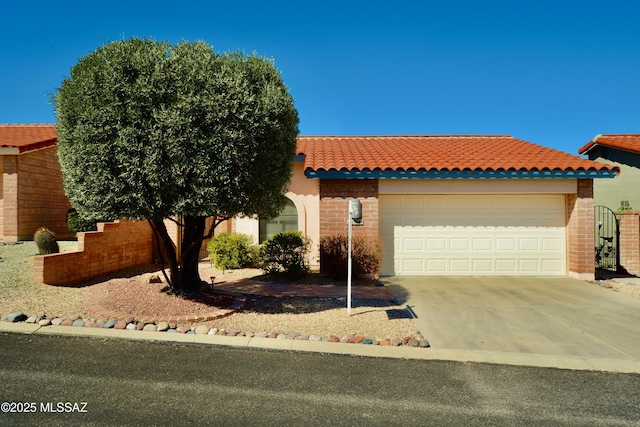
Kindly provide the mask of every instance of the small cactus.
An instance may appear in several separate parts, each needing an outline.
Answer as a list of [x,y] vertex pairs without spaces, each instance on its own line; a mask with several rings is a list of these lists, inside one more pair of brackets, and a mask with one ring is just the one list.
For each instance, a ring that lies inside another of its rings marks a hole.
[[40,227],[34,234],[34,240],[37,246],[39,251],[39,255],[44,255],[48,254],[59,253],[59,247],[55,237],[54,233],[44,227]]

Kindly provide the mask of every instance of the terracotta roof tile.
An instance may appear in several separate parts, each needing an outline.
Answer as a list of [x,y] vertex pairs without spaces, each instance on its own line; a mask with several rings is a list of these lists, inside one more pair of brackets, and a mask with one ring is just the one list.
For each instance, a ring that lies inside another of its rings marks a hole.
[[591,141],[579,149],[579,154],[586,154],[589,150],[598,145],[614,148],[625,150],[637,153],[640,153],[640,134],[599,134]]
[[0,148],[5,147],[18,148],[20,153],[57,144],[57,136],[54,124],[0,124]]
[[571,171],[578,170],[616,170],[615,167],[596,162],[509,136],[497,135],[402,135],[398,136],[298,136],[298,155],[305,155],[305,169],[316,171],[369,170],[396,171],[401,170],[466,171],[483,171],[514,170],[518,171],[553,170]]

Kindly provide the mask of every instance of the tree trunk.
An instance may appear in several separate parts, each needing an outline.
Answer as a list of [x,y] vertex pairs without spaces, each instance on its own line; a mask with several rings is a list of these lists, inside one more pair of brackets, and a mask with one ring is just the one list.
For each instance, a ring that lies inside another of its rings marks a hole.
[[169,235],[163,220],[151,220],[150,222],[164,250],[165,260],[161,253],[162,264],[167,263],[170,271],[168,279],[169,285],[175,292],[192,294],[201,292],[202,281],[199,274],[198,267],[200,248],[204,239],[205,223],[206,217],[194,217],[188,216],[182,218],[182,224],[179,225],[181,231],[178,237],[181,241],[179,255],[176,251],[174,244]]

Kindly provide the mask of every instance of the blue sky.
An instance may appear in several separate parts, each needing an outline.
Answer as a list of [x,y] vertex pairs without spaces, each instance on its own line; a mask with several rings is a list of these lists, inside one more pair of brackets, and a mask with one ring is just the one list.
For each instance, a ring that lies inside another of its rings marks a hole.
[[300,115],[300,133],[306,135],[477,134],[506,134],[574,154],[598,133],[640,133],[640,1],[492,1],[334,1],[310,2],[294,1],[120,1],[105,2],[6,1],[0,8],[0,38],[5,42],[0,63],[0,123],[55,123],[55,116],[49,98],[78,59],[106,42],[136,36],[171,42],[205,40],[218,51],[245,50],[273,58],[293,96]]

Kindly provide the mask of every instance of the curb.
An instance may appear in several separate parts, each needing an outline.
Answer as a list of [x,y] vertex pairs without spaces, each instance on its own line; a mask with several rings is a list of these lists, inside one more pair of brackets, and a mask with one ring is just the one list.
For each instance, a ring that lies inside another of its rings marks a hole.
[[60,326],[42,326],[35,324],[0,322],[0,332],[91,337],[109,337],[117,339],[147,340],[253,349],[281,351],[295,351],[328,354],[402,359],[480,363],[589,371],[595,371],[630,374],[640,374],[640,360],[606,359],[538,354],[528,354],[486,351],[443,349],[428,349],[404,346],[355,345],[348,343],[333,343],[286,339],[273,339],[265,338],[153,332]]

